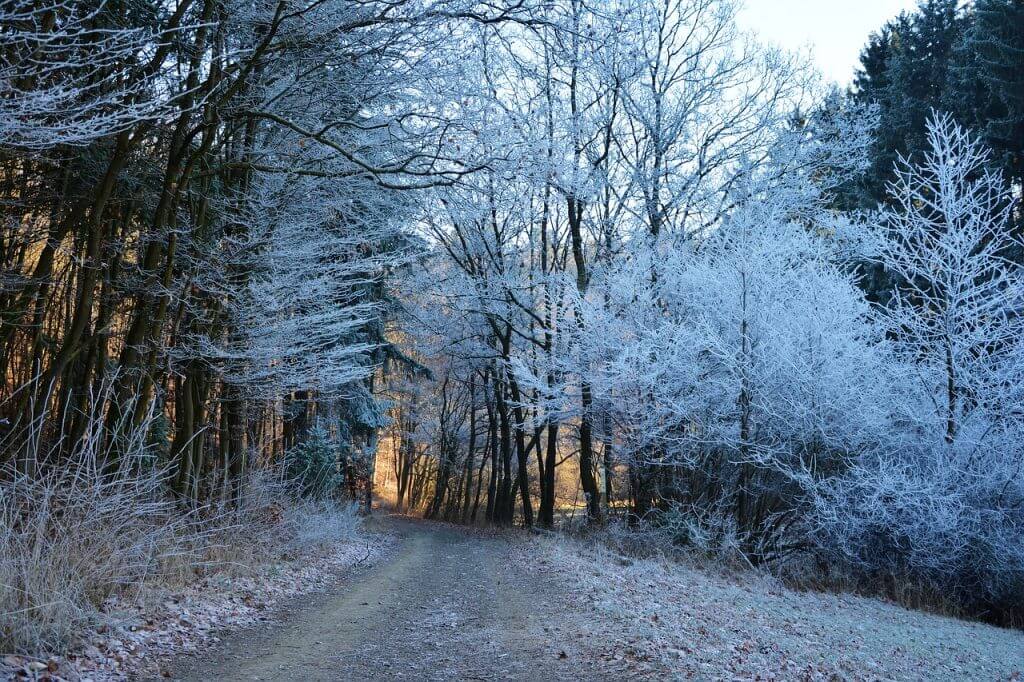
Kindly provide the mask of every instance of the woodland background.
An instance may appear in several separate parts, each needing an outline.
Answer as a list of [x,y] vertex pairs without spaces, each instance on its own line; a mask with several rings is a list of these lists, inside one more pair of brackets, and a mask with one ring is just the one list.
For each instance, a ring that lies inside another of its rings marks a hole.
[[[954,612],[1017,623],[1024,612],[1024,248],[1024,2],[929,0],[868,36],[852,86],[844,92],[821,82],[804,54],[782,51],[738,30],[731,0],[474,1],[470,0],[9,0],[0,6],[0,585],[0,612],[34,614],[0,634],[15,649],[59,642],[88,604],[165,567],[169,556],[205,556],[204,536],[263,521],[269,487],[277,513],[306,502],[371,505],[375,480],[404,509],[451,521],[551,527],[620,524],[642,545],[679,547],[764,565],[843,576],[882,592],[896,585],[938,596]],[[74,543],[82,552],[71,608],[44,609],[55,578],[42,569]],[[117,555],[97,571],[85,560]]]

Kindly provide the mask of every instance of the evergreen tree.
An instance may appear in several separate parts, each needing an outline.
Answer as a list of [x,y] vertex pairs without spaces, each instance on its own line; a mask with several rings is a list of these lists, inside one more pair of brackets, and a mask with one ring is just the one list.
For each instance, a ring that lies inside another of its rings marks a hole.
[[297,493],[305,498],[325,499],[334,494],[344,479],[338,468],[338,456],[339,444],[333,441],[325,428],[319,422],[310,430],[306,439],[301,443],[287,452],[285,461],[287,478]]
[[872,208],[885,199],[886,185],[893,177],[894,165],[900,155],[913,158],[926,148],[926,122],[932,110],[940,106],[951,80],[950,74],[957,45],[961,43],[968,20],[967,14],[957,9],[957,0],[925,0],[914,14],[903,14],[887,23],[877,34],[873,34],[861,54],[861,66],[855,78],[851,96],[858,102],[875,102],[879,108],[879,123],[869,170],[844,193],[850,208]]
[[[1024,184],[1024,0],[979,0],[973,8],[972,23],[957,46],[955,67],[944,108],[956,113],[961,123],[974,129],[993,152],[993,160],[1010,183],[1019,200]],[[1018,215],[1016,221],[1018,233],[1024,225],[1022,216]]]

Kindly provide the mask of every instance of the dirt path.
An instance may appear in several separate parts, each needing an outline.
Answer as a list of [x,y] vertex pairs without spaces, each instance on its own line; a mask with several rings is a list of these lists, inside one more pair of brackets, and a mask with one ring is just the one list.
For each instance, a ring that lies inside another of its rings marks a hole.
[[562,538],[529,539],[518,533],[482,531],[397,517],[378,519],[381,530],[398,537],[387,554],[374,564],[348,571],[330,591],[297,599],[278,614],[277,623],[231,634],[215,650],[176,661],[169,669],[172,678],[191,680],[622,680],[626,679],[793,680],[1019,680],[1024,667],[1024,636],[1019,632],[917,612],[869,598],[790,591],[763,575],[718,575],[671,561],[627,559],[591,543],[586,545]]
[[616,679],[615,663],[586,655],[586,617],[572,612],[571,596],[554,594],[546,580],[526,574],[509,560],[510,538],[446,525],[391,517],[381,522],[387,532],[400,536],[393,553],[375,566],[357,570],[343,578],[335,590],[291,605],[281,616],[281,624],[231,635],[217,650],[179,662],[171,668],[172,678],[192,680],[325,680],[354,679],[476,680],[509,679],[521,680]]

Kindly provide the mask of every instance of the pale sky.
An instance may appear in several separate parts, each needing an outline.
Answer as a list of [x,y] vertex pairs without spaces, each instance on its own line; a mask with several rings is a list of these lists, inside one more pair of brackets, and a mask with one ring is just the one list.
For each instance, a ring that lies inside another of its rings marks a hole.
[[851,81],[861,50],[871,32],[876,31],[890,18],[897,16],[901,11],[914,9],[918,0],[742,0],[746,6],[740,11],[739,20],[742,27],[756,31],[764,41],[791,50],[810,47],[816,62],[825,77],[845,86]]

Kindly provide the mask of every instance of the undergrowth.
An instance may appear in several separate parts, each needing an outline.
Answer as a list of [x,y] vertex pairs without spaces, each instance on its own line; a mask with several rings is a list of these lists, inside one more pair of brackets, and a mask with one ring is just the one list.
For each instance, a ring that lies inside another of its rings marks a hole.
[[233,503],[186,504],[168,494],[163,471],[126,464],[117,473],[103,472],[93,459],[79,458],[29,478],[7,471],[0,483],[0,652],[32,654],[67,649],[82,635],[105,622],[104,603],[112,597],[124,597],[183,586],[212,573],[244,574],[257,571],[264,564],[299,555],[319,544],[354,535],[359,520],[352,506],[325,500],[297,500],[285,485],[266,475],[250,477],[241,500]]

